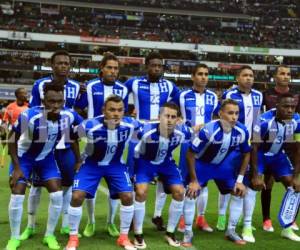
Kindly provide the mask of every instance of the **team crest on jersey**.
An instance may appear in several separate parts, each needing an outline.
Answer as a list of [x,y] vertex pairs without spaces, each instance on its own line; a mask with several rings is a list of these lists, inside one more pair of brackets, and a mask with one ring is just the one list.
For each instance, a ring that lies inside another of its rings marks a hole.
[[232,136],[231,145],[232,146],[238,146],[241,142],[241,136],[239,135],[237,136]]
[[113,91],[115,95],[122,97],[123,95],[123,90],[121,89],[114,89],[114,91]]
[[66,92],[67,96],[67,98],[72,98],[73,100],[76,96],[76,89],[73,87],[67,87],[67,92],[66,90],[67,94]]

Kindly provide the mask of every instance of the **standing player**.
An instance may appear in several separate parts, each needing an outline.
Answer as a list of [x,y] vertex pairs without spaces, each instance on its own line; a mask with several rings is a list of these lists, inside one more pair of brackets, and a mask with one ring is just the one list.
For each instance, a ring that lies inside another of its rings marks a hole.
[[[183,91],[179,94],[175,101],[180,105],[180,109],[184,123],[196,129],[197,127],[202,126],[212,120],[214,112],[216,111],[218,104],[218,99],[216,94],[210,90],[206,89],[208,81],[208,69],[207,65],[203,64],[197,64],[193,70],[192,75],[193,86],[192,89]],[[206,221],[204,216],[207,204],[208,196],[208,187],[203,187],[200,192],[199,196],[197,200],[197,208],[198,216],[196,222],[198,228],[208,232],[212,232],[213,230]],[[179,168],[181,169],[181,173],[184,179],[187,174],[186,158],[186,154],[188,149],[188,142],[181,144]],[[180,219],[179,230],[184,232],[184,221]]]
[[145,213],[145,202],[147,198],[148,189],[148,185],[155,176],[158,175],[164,186],[172,195],[172,201],[169,210],[169,219],[167,228],[166,239],[171,246],[179,247],[180,243],[176,240],[174,232],[183,208],[184,189],[181,176],[172,155],[173,151],[183,142],[190,139],[191,135],[191,131],[188,127],[184,126],[178,129],[176,126],[179,120],[180,112],[176,104],[168,102],[162,106],[159,117],[159,122],[151,123],[145,125],[138,135],[139,142],[135,149],[135,156],[136,160],[135,167],[135,207],[134,222],[135,240],[134,242],[136,247],[142,249],[147,248],[143,238],[143,224]]
[[[272,109],[261,115],[261,123],[254,128],[255,135],[253,138],[253,149],[251,157],[251,185],[260,191],[264,185],[262,175],[266,173],[273,176],[276,181],[281,181],[286,188],[291,187],[297,192],[300,192],[300,183],[299,179],[300,167],[300,142],[299,137],[300,131],[299,114],[295,114],[296,104],[295,99],[293,94],[286,93],[277,98],[276,109]],[[294,241],[300,241],[300,237],[293,232],[292,227],[282,229],[281,236]],[[292,164],[288,156],[285,152],[285,148],[289,143],[293,148],[294,164]]]
[[[54,158],[54,150],[57,143],[64,135],[68,138],[70,127],[83,120],[76,113],[67,109],[62,110],[64,102],[63,89],[61,85],[47,84],[44,89],[44,99],[43,101],[44,107],[33,107],[23,112],[19,117],[10,134],[9,149],[12,161],[10,172],[11,177],[10,182],[12,193],[9,205],[9,216],[11,231],[11,238],[6,247],[7,250],[16,250],[20,245],[20,230],[25,193],[27,184],[33,171],[37,174],[50,194],[50,198],[47,227],[43,243],[47,245],[51,249],[59,249],[60,247],[54,235],[54,231],[61,212],[63,199],[63,193],[61,190],[61,175]],[[77,163],[80,157],[78,151],[76,161]]]
[[[252,68],[249,66],[242,66],[238,71],[236,77],[237,83],[238,85],[226,91],[223,95],[222,99],[232,99],[238,102],[240,112],[239,113],[238,121],[244,124],[247,128],[249,132],[250,139],[251,139],[252,131],[254,126],[257,122],[259,117],[262,105],[263,98],[262,97],[262,93],[252,88],[254,81],[254,76]],[[244,200],[244,220],[243,237],[248,241],[253,241],[253,238],[251,222],[251,215],[253,212],[255,204],[252,200],[255,200],[256,192],[248,187]],[[217,225],[217,229],[222,231],[225,230],[226,220],[226,215],[227,205],[231,194],[227,194],[226,196],[220,195],[219,200],[219,213]]]
[[[100,77],[91,80],[87,83],[86,92],[82,94],[76,105],[77,108],[84,109],[87,107],[88,118],[98,117],[96,116],[102,115],[103,105],[108,96],[113,94],[121,97],[123,101],[125,106],[125,110],[127,109],[128,97],[128,91],[126,86],[117,80],[119,75],[119,63],[117,58],[114,54],[110,53],[106,53],[103,58],[100,64]],[[108,196],[109,202],[109,211],[107,223],[107,230],[110,235],[114,237],[119,236],[119,231],[114,223],[114,219],[116,214],[119,202],[118,199],[113,199]],[[86,199],[86,202],[88,214],[88,222],[83,233],[84,236],[89,237],[93,236],[95,232],[95,202],[96,196],[92,199]]]
[[[129,79],[125,84],[130,92],[132,92],[136,111],[137,120],[143,121],[158,120],[159,111],[163,104],[169,101],[178,94],[179,90],[172,82],[163,78],[163,57],[157,52],[151,52],[146,58],[145,60],[147,75],[145,76]],[[152,221],[160,231],[164,231],[165,229],[161,215],[166,198],[161,182],[157,183],[154,217]],[[130,168],[133,168],[133,155],[128,155],[127,161]],[[129,147],[134,147],[135,145],[131,143]]]
[[[264,97],[264,105],[267,111],[268,110],[275,108],[281,95],[288,93],[292,93],[294,97],[296,106],[296,110],[299,114],[300,110],[300,96],[299,92],[289,86],[291,78],[291,72],[289,67],[285,65],[279,65],[276,69],[274,75],[275,87],[267,90],[263,93]],[[264,180],[266,185],[266,189],[262,189],[261,196],[261,202],[263,218],[263,229],[269,232],[273,232],[274,230],[270,216],[271,195],[273,183],[274,181],[272,177],[266,173],[264,175]],[[293,161],[292,153],[290,153],[294,150],[287,146],[286,151],[292,161]],[[295,230],[299,230],[299,229],[295,222],[292,227]]]
[[[235,228],[242,211],[242,201],[241,197],[245,194],[246,189],[242,182],[249,161],[250,155],[249,135],[247,129],[242,123],[238,122],[239,110],[238,102],[228,99],[222,102],[219,113],[220,119],[208,123],[200,130],[199,135],[192,140],[191,144],[186,156],[189,173],[187,180],[187,195],[184,207],[185,230],[183,242],[183,246],[191,247],[193,234],[192,227],[195,210],[195,199],[201,187],[206,185],[209,180],[213,179],[217,185],[221,193],[225,194],[229,193],[233,194],[230,205],[230,214],[228,226],[226,233],[226,237],[237,244],[246,244],[235,232]],[[230,153],[239,148],[242,158],[232,157]]]
[[74,179],[72,199],[69,209],[69,213],[70,235],[66,250],[75,250],[79,247],[78,230],[82,214],[82,205],[85,198],[92,198],[96,192],[100,181],[103,176],[106,180],[111,195],[116,195],[121,199],[120,216],[120,235],[116,243],[128,250],[135,250],[135,248],[128,238],[128,233],[133,217],[134,212],[133,197],[133,188],[129,176],[127,167],[123,162],[123,154],[126,146],[134,133],[135,127],[129,118],[124,118],[124,105],[122,99],[118,96],[114,95],[107,98],[103,107],[103,116],[99,116],[85,121],[78,128],[78,137],[87,137],[87,145],[85,151],[86,157],[83,164],[80,168]]
[[[79,83],[68,78],[71,65],[71,58],[67,51],[61,50],[63,51],[57,51],[52,55],[51,59],[52,75],[38,80],[33,84],[32,95],[30,101],[30,107],[40,106],[44,97],[43,89],[46,83],[54,81],[59,84],[64,88],[64,106],[70,109],[74,107],[77,98],[79,94],[80,87]],[[67,212],[71,197],[71,188],[74,176],[74,168],[75,158],[69,144],[65,144],[63,138],[57,146],[57,150],[55,152],[55,158],[62,175],[63,197],[63,217],[61,231],[62,234],[68,234],[69,230],[68,225],[68,217]],[[38,180],[34,180],[35,184],[31,187],[28,199],[28,223],[27,227],[21,236],[21,240],[26,240],[35,234],[35,227],[36,213],[40,200],[41,192],[41,188]]]

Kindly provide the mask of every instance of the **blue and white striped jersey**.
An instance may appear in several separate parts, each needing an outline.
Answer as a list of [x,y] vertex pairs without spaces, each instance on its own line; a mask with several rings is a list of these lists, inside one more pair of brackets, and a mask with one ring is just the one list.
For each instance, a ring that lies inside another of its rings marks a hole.
[[259,117],[262,105],[263,100],[263,96],[262,93],[254,89],[251,89],[251,91],[248,95],[240,91],[238,87],[235,87],[228,90],[223,93],[222,99],[232,99],[238,102],[239,106],[239,112],[240,110],[239,118],[238,120],[246,126],[249,132],[251,138],[253,128],[255,124],[259,122]]
[[284,152],[284,148],[285,144],[295,142],[295,134],[300,133],[300,115],[297,113],[295,113],[292,120],[288,121],[279,121],[276,117],[276,109],[271,109],[261,115],[260,119],[260,123],[254,127],[254,131],[255,139],[261,139],[262,142],[259,149],[263,151],[265,155],[272,156],[282,152]]
[[129,79],[125,84],[129,91],[133,93],[134,104],[136,109],[137,115],[137,120],[149,120],[158,119],[159,111],[161,106],[165,103],[169,101],[173,98],[178,94],[179,90],[174,83],[168,80],[162,78],[156,83],[150,83],[145,75],[142,77],[138,77]]
[[198,136],[194,138],[190,144],[190,149],[196,153],[196,158],[200,159],[205,162],[213,164],[219,164],[225,159],[228,154],[234,150],[239,149],[243,153],[250,152],[251,149],[249,139],[249,134],[247,129],[242,123],[238,122],[232,129],[229,133],[224,133],[220,120],[214,120],[204,126],[199,132]]
[[128,143],[131,139],[135,131],[139,130],[140,123],[134,119],[130,117],[124,117],[121,122],[119,126],[112,130],[107,128],[104,122],[104,116],[98,116],[91,119],[86,120],[77,127],[77,133],[79,137],[87,137],[87,144],[85,150],[85,161],[89,161],[98,162],[98,166],[108,166],[112,163],[121,163],[125,164],[123,158],[124,150]]
[[39,106],[30,108],[21,113],[17,121],[13,126],[13,130],[20,135],[18,142],[18,157],[25,157],[36,160],[42,160],[48,155],[53,152],[59,140],[63,137],[67,140],[72,138],[73,130],[74,126],[78,125],[83,121],[82,117],[72,110],[65,108],[61,110],[59,119],[55,122],[47,120],[46,113],[43,106]]
[[97,116],[102,115],[102,108],[105,101],[107,97],[113,94],[119,96],[124,100],[125,110],[127,110],[128,100],[128,90],[126,86],[117,80],[113,85],[108,85],[104,84],[101,78],[96,78],[91,80],[87,83],[86,92],[82,94],[76,104],[76,107],[83,109],[88,107],[88,118],[92,118]]
[[[32,90],[31,99],[30,97],[29,107],[40,106],[42,105],[42,101],[44,97],[44,93],[43,88],[44,88],[44,84],[53,81],[53,76],[49,76],[47,77],[36,80],[34,84]],[[67,81],[65,85],[64,86],[64,98],[65,102],[64,106],[70,109],[74,107],[77,98],[79,94],[80,87],[79,83],[73,80],[69,79],[67,79]]]
[[203,94],[201,94],[192,89],[180,92],[174,100],[180,108],[181,113],[184,121],[188,126],[193,126],[201,124],[205,124],[211,121],[214,114],[216,114],[217,109],[218,105],[218,98],[216,94],[212,91],[206,89]]
[[176,127],[173,133],[167,138],[160,135],[159,128],[159,121],[154,123],[149,123],[144,125],[140,130],[137,136],[140,141],[135,148],[135,158],[141,158],[147,160],[156,165],[173,160],[173,156],[172,154],[175,148],[176,148],[182,143],[191,139],[193,133],[192,129],[187,126],[183,125]]

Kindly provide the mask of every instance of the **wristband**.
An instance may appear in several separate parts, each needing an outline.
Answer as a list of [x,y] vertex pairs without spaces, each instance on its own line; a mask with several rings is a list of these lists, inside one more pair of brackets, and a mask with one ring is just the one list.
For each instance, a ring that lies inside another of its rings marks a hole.
[[243,183],[244,176],[242,175],[238,175],[238,177],[236,181],[236,183]]

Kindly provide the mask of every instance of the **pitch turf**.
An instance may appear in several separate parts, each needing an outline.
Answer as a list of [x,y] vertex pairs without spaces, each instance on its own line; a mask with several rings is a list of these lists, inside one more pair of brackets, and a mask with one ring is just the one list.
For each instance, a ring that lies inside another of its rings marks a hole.
[[[256,242],[254,245],[249,243],[245,246],[237,246],[232,243],[225,240],[223,232],[218,232],[210,233],[200,232],[195,229],[194,245],[194,249],[201,249],[205,250],[214,249],[242,249],[246,250],[251,249],[267,250],[272,249],[280,249],[295,250],[300,248],[300,243],[294,242],[280,238],[280,227],[276,220],[280,202],[284,192],[283,188],[280,184],[276,184],[272,194],[272,216],[275,229],[275,233],[269,233],[262,231],[261,226],[262,218],[260,204],[260,195],[257,196],[258,200],[256,206],[253,225],[258,229],[255,232]],[[114,244],[116,240],[108,236],[105,230],[105,226],[107,210],[106,194],[99,192],[98,195],[96,209],[96,235],[91,238],[82,238],[80,242],[80,250],[104,250],[121,249]],[[6,168],[0,168],[0,249],[4,249],[10,234],[8,215],[8,207],[10,192],[8,185],[8,168],[6,164]],[[144,226],[144,232],[146,243],[149,245],[147,249],[160,250],[175,249],[168,246],[164,241],[164,234],[160,232],[155,231],[151,223],[151,217],[153,213],[155,193],[155,187],[151,185],[150,194],[147,203],[147,209],[146,220]],[[33,238],[22,243],[20,249],[35,250],[49,249],[41,243],[46,224],[48,205],[48,196],[46,190],[43,190],[41,203],[37,217],[37,233]],[[206,216],[208,221],[211,226],[215,226],[217,218],[217,201],[218,193],[214,184],[212,182],[209,186],[209,201]],[[61,236],[57,230],[56,234],[61,245],[62,250],[67,241],[67,236]],[[22,231],[27,223],[26,213],[27,207],[27,202],[24,202],[24,208],[22,226]],[[80,231],[82,231],[86,222],[86,215],[84,210]],[[170,198],[168,198],[168,203],[165,207],[164,212],[164,218],[167,219],[168,206]],[[181,238],[181,234],[177,233],[178,237]],[[119,226],[119,221],[117,217],[117,223]],[[298,224],[300,224],[300,220],[298,217]],[[58,228],[60,228],[60,221]]]

